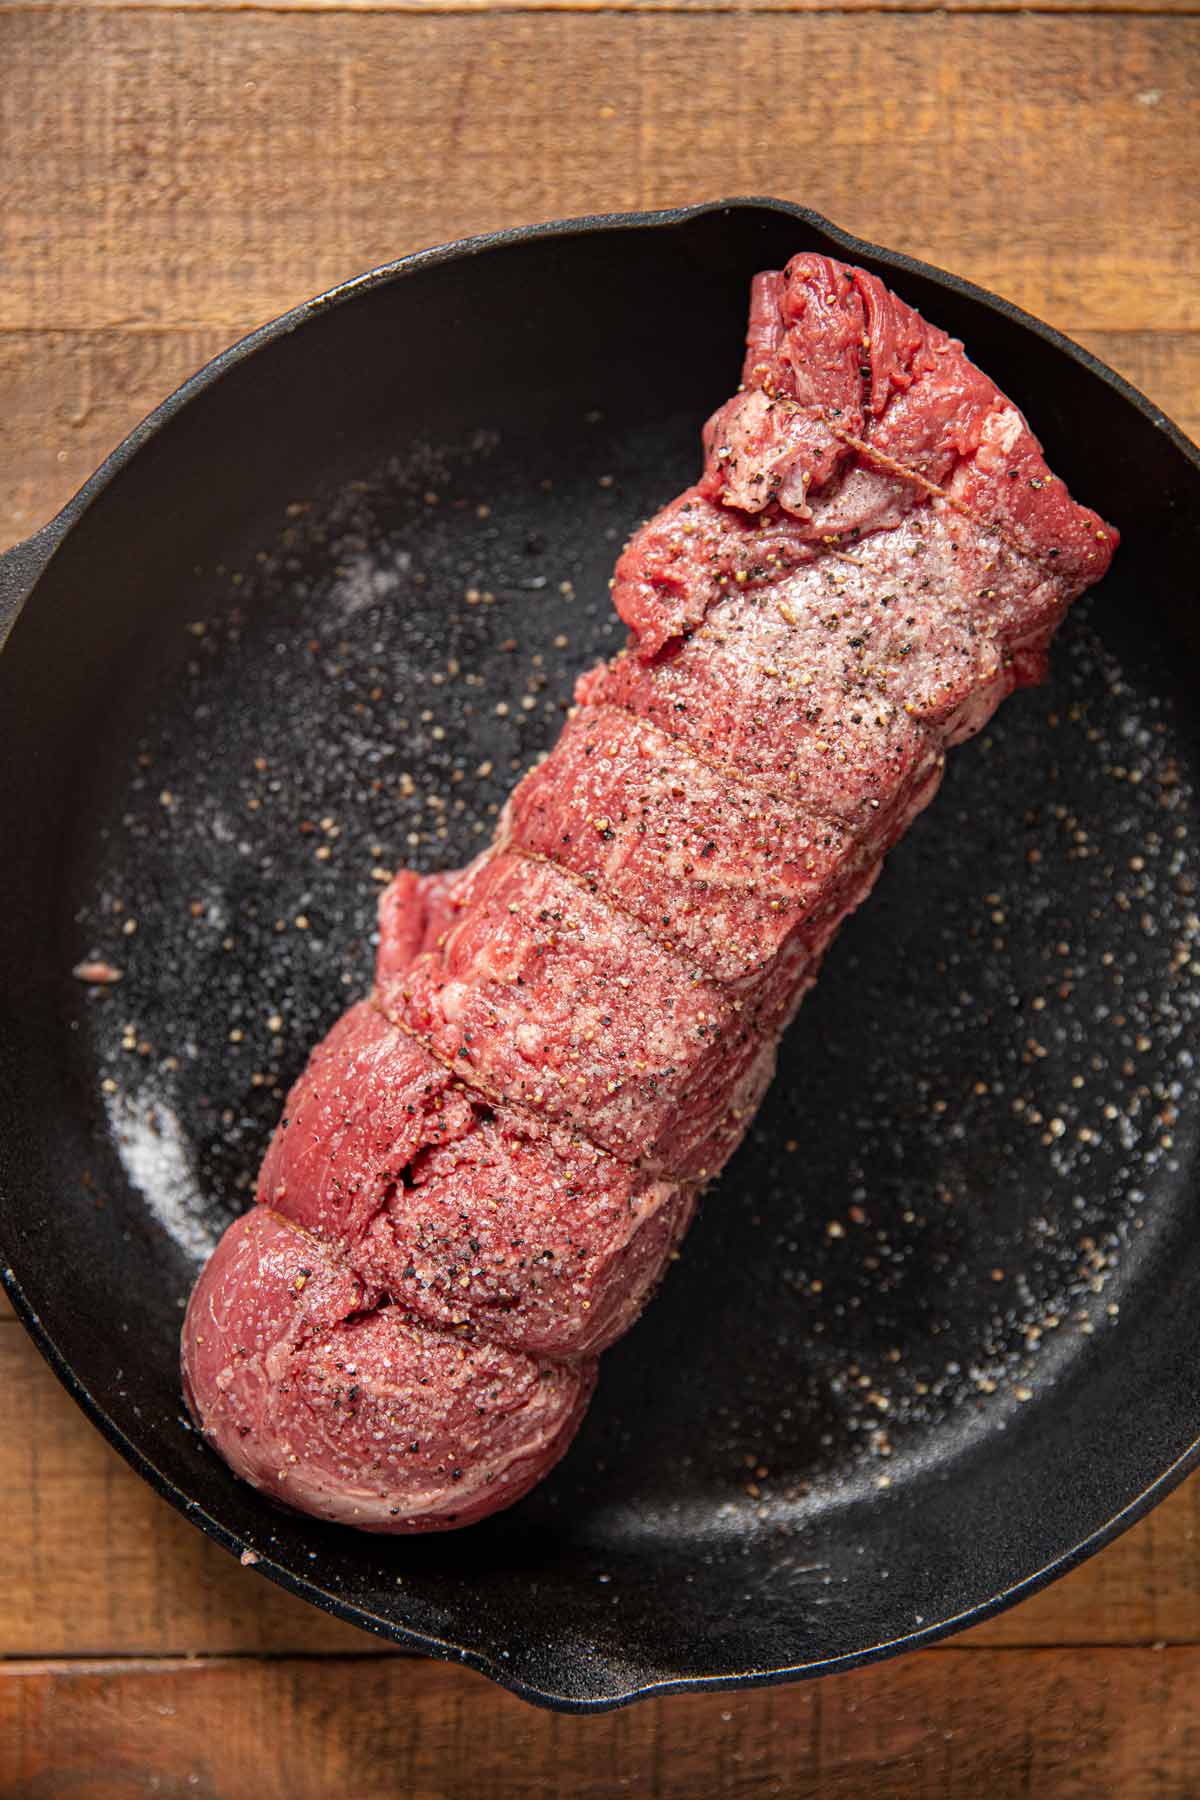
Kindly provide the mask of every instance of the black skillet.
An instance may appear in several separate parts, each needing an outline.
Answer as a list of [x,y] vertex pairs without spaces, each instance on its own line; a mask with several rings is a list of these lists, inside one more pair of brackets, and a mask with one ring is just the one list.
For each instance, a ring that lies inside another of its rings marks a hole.
[[[423,253],[359,279],[274,322],[208,366],[141,425],[49,527],[0,561],[0,616],[14,626],[0,662],[3,1030],[0,1046],[0,1234],[11,1301],[67,1388],[142,1475],[206,1531],[282,1585],[384,1637],[469,1663],[530,1700],[597,1709],[657,1691],[795,1677],[865,1662],[981,1619],[1070,1567],[1144,1512],[1200,1457],[1196,1198],[1200,969],[1195,934],[1200,458],[1161,413],[1082,351],[1002,301],[782,203],[753,201],[537,227]],[[694,475],[700,422],[736,383],[749,276],[805,247],[866,264],[951,332],[1029,413],[1056,469],[1125,534],[1113,575],[1062,631],[1050,686],[1010,701],[986,736],[956,755],[940,800],[895,853],[872,901],[849,925],[785,1046],[774,1090],[647,1317],[607,1359],[592,1414],[564,1465],[518,1509],[462,1534],[387,1542],[281,1513],[236,1481],[187,1426],[176,1378],[180,1310],[203,1255],[244,1200],[286,1082],[368,972],[377,870],[468,857],[515,776],[556,734],[574,671],[618,645],[605,580],[624,533]],[[110,987],[72,976],[89,959],[123,971]]]

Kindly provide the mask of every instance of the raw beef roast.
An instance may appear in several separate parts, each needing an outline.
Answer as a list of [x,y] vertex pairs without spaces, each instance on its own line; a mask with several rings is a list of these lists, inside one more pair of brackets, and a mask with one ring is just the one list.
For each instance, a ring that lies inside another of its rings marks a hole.
[[595,1384],[597,1354],[632,1324],[689,1224],[699,1190],[734,1152],[771,1078],[777,1045],[841,920],[868,894],[884,855],[939,786],[946,748],[978,730],[1012,688],[1041,677],[1048,643],[1070,602],[1107,570],[1117,533],[1067,495],[1020,414],[950,340],[862,271],[805,254],[754,281],[743,386],[706,426],[703,478],[634,536],[618,562],[613,600],[630,633],[625,651],[583,677],[560,744],[515,790],[490,850],[460,874],[399,875],[383,898],[376,988],[335,1026],[295,1086],[262,1168],[255,1209],[229,1229],[193,1294],[182,1339],[185,1392],[206,1436],[240,1475],[290,1506],[374,1531],[463,1526],[517,1500],[565,1451]]

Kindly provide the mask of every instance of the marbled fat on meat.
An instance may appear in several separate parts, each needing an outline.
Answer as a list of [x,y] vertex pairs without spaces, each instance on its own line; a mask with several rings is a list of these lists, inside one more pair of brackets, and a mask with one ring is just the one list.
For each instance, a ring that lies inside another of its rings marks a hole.
[[978,730],[1013,687],[1041,678],[1049,642],[1069,603],[1107,570],[1118,536],[1053,477],[1024,418],[953,341],[863,271],[809,254],[754,280],[742,387],[706,424],[701,479],[633,536],[617,564],[613,598],[630,640],[613,662],[584,674],[561,742],[510,798],[493,844],[466,871],[396,877],[382,899],[376,990],[338,1022],[294,1087],[261,1171],[256,1207],[230,1229],[199,1280],[183,1330],[184,1391],[206,1435],[234,1470],[285,1504],[369,1530],[412,1531],[465,1525],[517,1500],[565,1451],[594,1386],[596,1355],[632,1324],[688,1227],[700,1189],[734,1152],[771,1077],[778,1037],[799,1006],[842,919],[867,896],[887,851],[939,786],[947,748]]

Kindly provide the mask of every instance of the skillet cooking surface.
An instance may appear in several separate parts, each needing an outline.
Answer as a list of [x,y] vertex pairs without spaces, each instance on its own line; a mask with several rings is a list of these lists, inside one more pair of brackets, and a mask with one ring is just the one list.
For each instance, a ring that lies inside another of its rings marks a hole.
[[[1191,1330],[1200,994],[1194,673],[1166,610],[1173,551],[1130,504],[1131,453],[1097,417],[1090,468],[1075,428],[1079,393],[1153,431],[1120,394],[972,297],[876,265],[1024,403],[1057,468],[1128,534],[1112,576],[1059,634],[1049,686],[1009,701],[983,737],[952,757],[942,794],[893,854],[873,897],[844,930],[783,1048],[774,1088],[650,1311],[604,1362],[595,1405],[566,1462],[519,1508],[462,1534],[386,1542],[279,1513],[237,1482],[187,1426],[177,1385],[177,1328],[195,1271],[248,1194],[285,1090],[321,1033],[370,979],[374,902],[391,869],[452,866],[476,853],[517,775],[556,739],[575,673],[620,644],[606,581],[627,531],[693,477],[700,422],[735,382],[746,277],[821,237],[796,220],[751,207],[667,232],[534,240],[376,288],[262,352],[167,425],[145,493],[124,493],[149,457],[119,476],[60,551],[0,664],[0,700],[18,743],[3,821],[19,867],[2,941],[9,994],[3,1175],[8,1280],[109,1422],[224,1542],[254,1548],[267,1571],[376,1630],[441,1642],[535,1699],[600,1705],[669,1682],[769,1675],[866,1653],[987,1607],[1103,1529],[1189,1450],[1197,1419]],[[111,988],[73,982],[72,965],[98,957],[124,971]],[[316,389],[313,368],[348,370],[336,401]],[[427,335],[430,317],[450,324],[448,358]],[[64,630],[82,641],[64,668]]]

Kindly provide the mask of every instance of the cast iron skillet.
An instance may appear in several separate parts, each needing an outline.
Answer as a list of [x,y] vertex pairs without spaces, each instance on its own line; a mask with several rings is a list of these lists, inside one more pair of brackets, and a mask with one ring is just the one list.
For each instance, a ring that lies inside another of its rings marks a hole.
[[[1198,1010],[1194,577],[1200,562],[1200,457],[1159,411],[1075,346],[1000,300],[777,201],[739,202],[538,227],[432,250],[362,277],[271,324],[210,364],[141,425],[50,526],[0,561],[0,599],[12,632],[0,662],[3,1030],[0,1048],[0,1234],[11,1301],[67,1388],[142,1476],[211,1535],[282,1585],[382,1636],[472,1665],[525,1697],[562,1708],[599,1709],[658,1691],[805,1676],[883,1656],[978,1620],[1061,1573],[1139,1516],[1197,1462],[1200,1397],[1195,1339]],[[693,477],[700,422],[736,383],[749,275],[805,247],[861,262],[955,334],[1033,419],[1056,470],[1125,534],[1113,575],[1063,631],[1050,687],[1010,702],[986,736],[956,755],[941,798],[897,851],[789,1035],[771,1097],[646,1318],[607,1358],[591,1418],[560,1471],[516,1510],[462,1534],[388,1542],[281,1513],[235,1480],[187,1425],[176,1378],[180,1311],[202,1257],[244,1199],[287,1080],[369,971],[376,870],[468,857],[515,776],[556,735],[573,672],[617,646],[606,577],[627,529]],[[86,957],[124,970],[107,989],[71,976]]]

